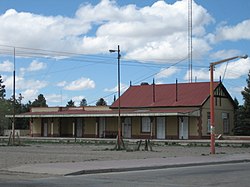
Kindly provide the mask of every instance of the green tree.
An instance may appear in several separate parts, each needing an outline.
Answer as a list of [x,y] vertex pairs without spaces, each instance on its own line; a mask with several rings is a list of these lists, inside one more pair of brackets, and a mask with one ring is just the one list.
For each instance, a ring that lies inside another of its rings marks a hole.
[[75,105],[74,101],[70,100],[70,102],[69,100],[66,106],[67,107],[75,107]]
[[10,126],[10,121],[9,119],[5,117],[5,115],[12,114],[13,112],[13,107],[12,103],[8,100],[4,99],[0,99],[0,135],[4,135],[3,134],[4,129],[8,129],[9,124]]
[[245,89],[241,92],[243,97],[244,103],[243,105],[244,109],[245,116],[246,118],[250,118],[250,72],[249,70],[248,76],[247,80],[246,78],[247,86],[243,88]]
[[6,93],[5,89],[5,85],[3,85],[3,82],[1,74],[0,77],[0,99],[4,99],[5,95],[5,91]]
[[247,85],[241,93],[242,93],[243,98],[244,102],[243,105],[239,105],[239,103],[236,99],[235,102],[237,108],[235,112],[235,124],[234,133],[237,135],[250,135],[250,72],[249,70],[248,76],[247,80],[246,78]]
[[241,104],[240,106],[239,103],[237,99],[235,97],[234,101],[236,106],[235,114],[234,112],[235,116],[234,114],[235,123],[235,127],[238,127],[243,126],[243,122],[245,118],[244,112],[244,108]]
[[83,98],[80,103],[80,106],[87,106],[87,100],[84,98]]
[[34,99],[36,100],[32,102],[31,106],[34,107],[48,107],[47,103],[46,105],[46,100],[43,94],[39,94],[37,99]]
[[107,102],[102,98],[101,98],[96,102],[96,106],[107,106]]

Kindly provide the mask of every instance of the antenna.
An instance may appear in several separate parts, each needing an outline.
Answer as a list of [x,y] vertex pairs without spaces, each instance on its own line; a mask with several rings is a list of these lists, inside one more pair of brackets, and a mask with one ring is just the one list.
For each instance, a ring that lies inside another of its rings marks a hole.
[[193,83],[192,82],[192,1],[194,0],[188,0],[188,61],[189,77],[189,82]]

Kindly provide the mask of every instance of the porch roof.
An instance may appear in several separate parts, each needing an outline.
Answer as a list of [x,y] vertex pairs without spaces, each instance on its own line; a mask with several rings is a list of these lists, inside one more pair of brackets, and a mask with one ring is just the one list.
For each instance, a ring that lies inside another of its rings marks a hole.
[[[118,110],[114,110],[108,109],[110,110],[96,110],[92,111],[80,110],[73,110],[55,111],[51,111],[31,112],[20,114],[15,115],[16,118],[39,118],[66,117],[118,117]],[[200,114],[198,108],[194,109],[194,108],[190,109],[121,109],[120,114],[123,117],[144,116],[199,116]],[[5,117],[13,117],[13,115],[8,115]]]

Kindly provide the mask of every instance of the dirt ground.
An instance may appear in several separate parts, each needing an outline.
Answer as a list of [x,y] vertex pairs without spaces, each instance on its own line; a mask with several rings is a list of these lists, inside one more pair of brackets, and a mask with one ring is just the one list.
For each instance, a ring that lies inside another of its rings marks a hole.
[[[4,145],[0,146],[0,171],[9,168],[27,164],[42,163],[72,162],[96,161],[111,160],[121,160],[134,159],[155,158],[174,157],[193,156],[197,156],[208,155],[210,151],[209,147],[176,146],[158,145],[153,145],[153,151],[130,151],[134,148],[132,144],[129,148],[131,150],[129,151],[124,150],[120,151],[113,150],[114,145],[104,144],[40,144],[36,143],[23,146],[8,146]],[[250,153],[250,148],[236,147],[216,147],[216,154],[229,154]]]

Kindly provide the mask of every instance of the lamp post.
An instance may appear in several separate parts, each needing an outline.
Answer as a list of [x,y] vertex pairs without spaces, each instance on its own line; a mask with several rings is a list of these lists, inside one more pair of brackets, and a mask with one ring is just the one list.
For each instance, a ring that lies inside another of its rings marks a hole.
[[109,50],[110,54],[111,53],[117,52],[118,66],[118,70],[117,68],[118,72],[118,133],[117,148],[119,151],[121,148],[121,117],[120,104],[121,106],[120,101],[120,57],[121,57],[120,53],[120,49],[119,44],[117,50]]
[[16,85],[15,87],[16,79],[15,81],[16,76],[15,71],[16,67],[15,66],[16,66],[15,59],[15,47],[14,49],[14,53],[13,62],[14,66],[13,70],[13,114],[12,129],[12,145],[15,145],[15,115],[16,111],[15,106],[16,101],[15,94],[16,90],[15,92]]
[[248,58],[248,55],[243,55],[245,56],[237,56],[225,59],[215,62],[210,63],[210,137],[211,135],[210,152],[211,154],[215,154],[215,126],[214,122],[215,116],[214,117],[215,112],[214,105],[214,86],[213,88],[214,78],[213,73],[215,65],[216,65],[232,60],[239,58],[243,58],[244,59]]

